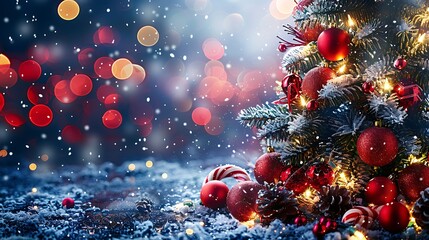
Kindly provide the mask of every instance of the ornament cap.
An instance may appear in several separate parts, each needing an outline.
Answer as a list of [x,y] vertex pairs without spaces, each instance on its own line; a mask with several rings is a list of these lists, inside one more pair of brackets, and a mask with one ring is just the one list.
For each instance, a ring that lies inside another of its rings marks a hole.
[[378,120],[374,122],[374,126],[377,127],[382,127],[382,120]]

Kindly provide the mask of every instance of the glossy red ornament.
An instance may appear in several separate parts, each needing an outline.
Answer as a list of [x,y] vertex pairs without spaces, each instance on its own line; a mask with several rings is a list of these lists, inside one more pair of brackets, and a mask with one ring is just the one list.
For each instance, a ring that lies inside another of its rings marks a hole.
[[39,127],[44,127],[48,125],[52,122],[53,117],[53,113],[51,109],[47,106],[42,104],[39,104],[34,106],[30,109],[29,116],[30,121],[35,125]]
[[332,168],[327,164],[323,162],[314,165],[310,166],[306,172],[306,175],[311,186],[317,190],[321,190],[323,186],[330,185],[334,182],[335,174]]
[[394,182],[388,178],[386,177],[375,177],[369,181],[365,189],[366,202],[371,203],[377,205],[383,205],[387,203],[393,202],[396,198],[398,194],[398,190]]
[[66,207],[67,209],[74,208],[75,204],[74,200],[72,198],[66,197],[68,198],[64,198],[62,202],[62,206]]
[[325,225],[326,229],[328,232],[335,231],[336,231],[338,227],[338,223],[337,222],[333,220],[329,220]]
[[407,109],[420,101],[421,101],[422,90],[420,86],[409,79],[402,79],[400,83],[395,85],[393,90],[396,94],[398,96],[399,102],[399,106],[404,107],[402,108]]
[[415,163],[410,165],[404,169],[399,173],[397,181],[398,183],[399,189],[404,196],[409,200],[413,201],[417,200],[420,196],[420,192],[426,189],[429,185],[429,167],[423,164],[419,163]]
[[326,67],[316,67],[307,72],[307,73],[304,77],[302,83],[302,93],[312,99],[317,99],[319,95],[318,91],[322,89],[323,85],[325,85],[329,80],[334,78],[336,77],[336,73],[331,69]]
[[18,69],[18,74],[21,79],[27,82],[32,82],[36,81],[40,78],[41,74],[41,66],[36,61],[32,60],[28,60],[21,63]]
[[297,217],[294,220],[294,224],[298,226],[302,226],[306,225],[308,220],[307,219],[304,215],[301,215]]
[[319,105],[320,104],[316,101],[318,100],[312,100],[308,102],[306,107],[308,111],[314,111],[318,109]]
[[315,236],[319,238],[323,237],[326,233],[327,230],[325,225],[320,223],[316,223],[313,227],[312,231]]
[[91,91],[93,86],[91,78],[84,74],[76,74],[78,75],[73,76],[70,82],[70,89],[74,95],[75,94],[77,96],[84,96],[88,95]]
[[282,43],[281,42],[278,46],[278,50],[281,52],[286,52],[287,48],[286,44]]
[[257,206],[256,201],[258,197],[258,192],[264,188],[263,186],[258,183],[250,181],[244,181],[237,184],[231,188],[227,196],[227,207],[232,216],[236,219],[240,221],[248,221],[254,219],[257,215]]
[[364,82],[362,85],[362,89],[364,93],[370,93],[374,92],[375,88],[374,83],[371,81],[366,81],[368,82]]
[[291,174],[299,169],[299,167],[291,166],[287,166],[282,172],[280,176],[280,180],[283,182],[284,182],[289,178]]
[[349,53],[349,49],[350,37],[347,31],[337,28],[333,27],[325,30],[320,34],[317,40],[317,46],[320,54],[326,59],[330,61],[338,61],[343,59],[347,57]]
[[398,57],[394,62],[394,67],[399,70],[400,70],[404,69],[407,65],[407,61],[403,58],[402,57]]
[[208,182],[202,186],[202,188],[200,192],[200,198],[203,205],[209,208],[215,209],[222,208],[226,206],[226,200],[229,190],[228,186],[224,183],[220,181],[216,180],[213,180]]
[[309,187],[309,183],[306,174],[306,168],[299,168],[299,169],[295,171],[284,181],[285,185],[286,188],[293,191],[297,195],[302,193]]
[[276,152],[272,152],[270,153],[266,153],[260,156],[256,161],[254,170],[254,174],[256,179],[258,183],[264,184],[264,182],[271,183],[276,183],[280,180],[280,176],[285,167],[281,161],[281,154]]
[[3,94],[0,93],[0,113],[2,111],[5,103],[4,99]]
[[395,135],[390,129],[381,127],[370,127],[363,131],[360,135],[357,141],[357,148],[358,154],[362,161],[371,166],[384,166],[392,162],[396,156],[398,152],[398,141]]
[[114,129],[119,127],[121,125],[122,121],[122,117],[121,113],[116,110],[107,110],[102,117],[102,121],[105,126],[106,127],[110,129]]
[[385,229],[390,232],[397,233],[402,232],[405,230],[409,223],[410,219],[410,213],[406,206],[398,202],[393,202],[388,204],[387,204],[381,208],[378,218],[380,225]]

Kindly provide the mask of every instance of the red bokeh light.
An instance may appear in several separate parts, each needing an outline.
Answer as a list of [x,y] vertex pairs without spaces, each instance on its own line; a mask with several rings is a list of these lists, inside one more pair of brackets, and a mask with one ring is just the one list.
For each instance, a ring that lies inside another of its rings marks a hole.
[[222,58],[224,54],[224,48],[222,44],[216,39],[212,38],[208,38],[210,39],[205,40],[203,44],[203,50],[204,54],[208,59],[213,60],[218,60]]
[[211,135],[220,135],[224,130],[224,124],[222,120],[218,118],[212,118],[210,122],[205,125],[204,127],[207,133]]
[[18,74],[22,80],[26,81],[27,82],[34,82],[38,80],[40,78],[41,74],[41,67],[38,62],[37,62],[33,60],[28,60],[21,63],[18,69]]
[[50,55],[49,49],[48,48],[44,46],[39,45],[32,48],[30,49],[29,54],[30,58],[34,59],[34,60],[40,64],[43,64],[49,61]]
[[10,125],[14,127],[18,127],[22,126],[25,122],[25,118],[20,115],[15,113],[6,113],[5,116],[5,121]]
[[102,103],[105,103],[105,101],[108,96],[112,94],[116,94],[117,92],[115,88],[109,85],[101,85],[97,90],[97,96],[98,100]]
[[203,126],[209,123],[211,119],[211,114],[210,110],[204,107],[198,107],[194,109],[192,113],[192,118],[195,123],[195,124]]
[[105,127],[110,128],[108,129],[113,129],[117,128],[121,125],[122,121],[122,117],[121,113],[116,110],[107,110],[102,117],[102,121]]
[[35,105],[40,104],[48,104],[51,98],[51,93],[48,88],[44,85],[33,85],[29,87],[27,91],[27,97],[31,103]]
[[61,134],[62,139],[68,143],[74,144],[75,143],[80,143],[84,140],[84,136],[80,129],[77,127],[73,125],[67,125],[62,129]]
[[60,102],[68,104],[69,103],[71,103],[76,100],[77,96],[73,94],[73,93],[70,88],[69,83],[67,80],[62,80],[56,84],[54,89],[54,93],[56,97]]
[[0,112],[1,112],[3,108],[5,103],[3,95],[0,93]]
[[113,93],[115,94],[109,94],[105,99],[104,103],[107,108],[111,108],[116,107],[119,101],[119,94]]
[[92,66],[94,63],[94,49],[92,48],[88,48],[81,50],[78,55],[78,59],[79,63],[83,66]]
[[35,125],[39,127],[44,127],[48,125],[52,122],[53,117],[53,113],[51,109],[47,106],[42,104],[39,104],[34,106],[30,109],[29,116],[30,121]]
[[93,86],[91,78],[84,74],[78,74],[73,77],[72,78],[70,82],[70,89],[72,92],[74,94],[78,96],[83,96],[88,95],[91,91]]
[[9,88],[13,87],[16,84],[17,80],[17,74],[15,70],[11,68],[9,68],[9,70],[4,73],[0,72],[0,87]]
[[93,38],[95,44],[100,44],[111,45],[117,43],[117,37],[112,29],[112,28],[106,26],[102,26],[94,33]]
[[100,77],[104,79],[109,79],[113,77],[112,70],[111,72],[113,62],[115,61],[112,58],[108,57],[101,57],[97,59],[94,64],[94,70],[98,77]]

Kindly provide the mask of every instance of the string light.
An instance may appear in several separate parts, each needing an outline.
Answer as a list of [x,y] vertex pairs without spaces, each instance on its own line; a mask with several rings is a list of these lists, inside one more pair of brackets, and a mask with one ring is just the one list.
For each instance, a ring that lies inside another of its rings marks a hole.
[[251,228],[255,226],[255,220],[248,220],[250,221],[242,222],[240,223],[248,228]]
[[418,42],[420,43],[423,43],[425,39],[426,35],[426,33],[421,34],[418,38]]
[[347,67],[345,64],[341,66],[337,71],[339,73],[344,73],[346,71]]
[[187,235],[193,235],[194,232],[193,229],[188,229],[190,228],[186,229],[186,231],[185,231]]
[[307,106],[308,101],[306,100],[304,96],[301,95],[300,98],[300,103],[302,107],[303,105],[303,107]]
[[32,188],[31,192],[32,190],[32,193],[36,193],[38,191],[37,188]]
[[32,162],[29,166],[29,168],[31,171],[35,171],[37,168],[37,164],[33,163]]
[[148,168],[152,168],[153,166],[153,162],[149,160],[147,161],[146,162],[146,167]]
[[355,231],[353,235],[348,239],[353,240],[365,240],[367,239],[365,235],[361,232],[359,231]]
[[418,158],[412,154],[410,154],[408,158],[408,159],[410,163],[411,164],[416,163],[420,163],[426,158],[422,157]]
[[349,14],[347,15],[348,17],[348,23],[349,27],[353,27],[355,24],[354,20],[353,20]]
[[388,79],[387,78],[384,82],[383,87],[382,87],[385,92],[390,92],[394,89],[393,88]]

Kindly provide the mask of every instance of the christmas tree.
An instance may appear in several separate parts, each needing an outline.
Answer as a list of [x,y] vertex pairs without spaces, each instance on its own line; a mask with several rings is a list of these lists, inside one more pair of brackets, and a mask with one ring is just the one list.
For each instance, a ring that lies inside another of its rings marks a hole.
[[[306,224],[308,220],[314,221],[313,234],[323,237],[326,232],[340,231],[350,226],[360,229],[376,229],[401,234],[412,228],[417,232],[429,228],[429,170],[427,159],[429,148],[429,54],[429,1],[417,0],[303,0],[298,2],[293,13],[294,25],[284,25],[285,32],[293,36],[293,40],[289,41],[280,36],[279,51],[284,53],[282,64],[284,78],[278,80],[275,90],[279,97],[270,104],[243,109],[238,119],[249,128],[256,128],[265,153],[255,162],[254,175],[258,183],[252,182],[236,169],[232,171],[230,166],[216,169],[206,180],[202,193],[203,205],[216,207],[226,204],[232,216],[241,221],[257,219],[266,224],[278,219],[285,223]],[[221,172],[226,172],[223,177],[234,177],[238,180],[244,180],[229,190],[222,182],[212,181],[222,179]]]

